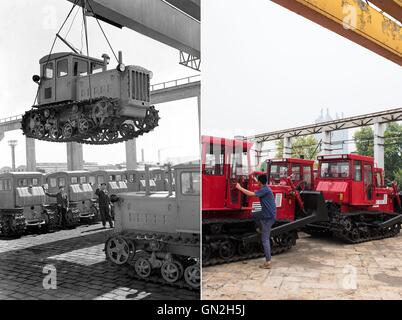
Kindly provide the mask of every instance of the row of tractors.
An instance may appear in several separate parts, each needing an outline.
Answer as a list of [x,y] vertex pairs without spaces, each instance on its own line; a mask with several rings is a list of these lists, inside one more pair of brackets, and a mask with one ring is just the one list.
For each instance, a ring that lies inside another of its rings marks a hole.
[[271,233],[271,244],[273,253],[277,254],[288,250],[295,245],[298,237],[298,231],[303,231],[313,236],[324,235],[336,237],[350,244],[396,236],[400,232],[402,217],[401,195],[395,183],[385,184],[383,170],[375,167],[374,158],[353,154],[327,155],[318,156],[317,161],[302,159],[275,159],[264,162],[264,171],[256,171],[251,164],[252,143],[245,141],[203,136],[202,141],[202,220],[203,239],[202,252],[204,266],[242,260],[262,256],[260,236],[256,231],[255,222],[252,218],[252,213],[261,209],[259,199],[255,197],[247,197],[235,188],[236,182],[253,191],[257,189],[256,176],[265,173],[269,179],[269,185],[274,194],[277,208],[276,222]]
[[[69,208],[66,214],[65,227],[71,228],[76,226],[80,223],[91,223],[99,220],[97,197],[94,192],[102,183],[106,183],[110,195],[116,195],[123,192],[144,191],[148,188],[152,191],[160,191],[167,190],[167,168],[156,167],[143,170],[111,170],[87,171],[68,171],[45,174],[38,172],[18,172],[4,173],[0,175],[0,235],[7,237],[14,236],[20,236],[27,232],[46,232],[61,228],[56,202],[55,198],[47,196],[46,193],[53,194],[57,193],[60,187],[64,187],[69,199]],[[147,181],[146,175],[150,177]],[[112,205],[112,216],[114,211]]]

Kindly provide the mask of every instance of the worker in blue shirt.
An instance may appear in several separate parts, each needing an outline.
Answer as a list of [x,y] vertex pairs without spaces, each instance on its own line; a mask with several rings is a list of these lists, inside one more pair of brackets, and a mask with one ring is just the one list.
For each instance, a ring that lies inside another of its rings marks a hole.
[[250,197],[257,197],[260,199],[261,207],[261,211],[253,213],[253,218],[260,224],[261,228],[261,238],[264,250],[266,260],[264,264],[259,268],[270,269],[271,267],[271,256],[270,235],[272,226],[275,222],[276,214],[276,205],[274,195],[271,189],[267,184],[267,176],[263,174],[258,176],[257,181],[260,189],[255,192],[250,191],[244,188],[237,182],[236,188],[240,191],[246,195]]

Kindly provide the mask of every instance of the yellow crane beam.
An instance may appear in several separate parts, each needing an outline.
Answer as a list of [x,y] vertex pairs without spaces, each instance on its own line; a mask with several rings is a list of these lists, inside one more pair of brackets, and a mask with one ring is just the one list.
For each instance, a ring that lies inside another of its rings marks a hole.
[[[401,26],[396,22],[375,9],[362,0],[271,0],[274,2],[312,21],[317,23],[374,52],[402,66],[402,33]],[[394,2],[401,2],[401,0],[397,0]]]
[[370,2],[391,16],[396,19],[400,22],[402,22],[402,0],[370,0]]

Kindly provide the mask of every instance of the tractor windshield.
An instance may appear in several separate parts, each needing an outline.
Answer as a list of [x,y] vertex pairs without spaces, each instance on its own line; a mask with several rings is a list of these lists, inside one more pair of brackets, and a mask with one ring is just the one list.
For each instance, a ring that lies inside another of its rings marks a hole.
[[272,164],[271,167],[270,174],[270,178],[274,179],[275,180],[279,180],[287,177],[288,168],[286,163],[278,163],[276,164]]
[[349,162],[347,161],[340,161],[336,162],[332,161],[330,162],[322,162],[321,165],[321,169],[320,174],[321,178],[348,178],[350,174],[350,169]]

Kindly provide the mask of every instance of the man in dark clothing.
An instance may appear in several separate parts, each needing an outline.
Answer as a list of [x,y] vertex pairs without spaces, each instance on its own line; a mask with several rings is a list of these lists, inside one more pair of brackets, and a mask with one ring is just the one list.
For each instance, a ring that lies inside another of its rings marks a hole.
[[260,267],[266,269],[271,269],[271,255],[270,234],[272,226],[275,222],[276,214],[276,205],[274,195],[271,189],[267,184],[267,175],[258,175],[258,184],[260,189],[255,192],[250,191],[244,188],[238,183],[236,186],[237,189],[245,194],[250,197],[257,196],[260,200],[261,206],[261,210],[253,214],[253,218],[258,222],[261,227],[261,238],[264,249],[266,259],[265,263]]
[[50,197],[53,197],[57,199],[57,208],[59,219],[59,225],[65,226],[66,224],[66,215],[68,210],[69,204],[68,196],[63,186],[59,186],[59,192],[55,193],[49,193],[45,191],[45,194]]
[[104,228],[106,228],[106,220],[109,222],[110,228],[113,228],[113,224],[110,213],[110,207],[111,203],[110,201],[109,194],[106,188],[106,183],[102,183],[100,188],[96,189],[95,193],[98,197],[99,209],[102,222]]

